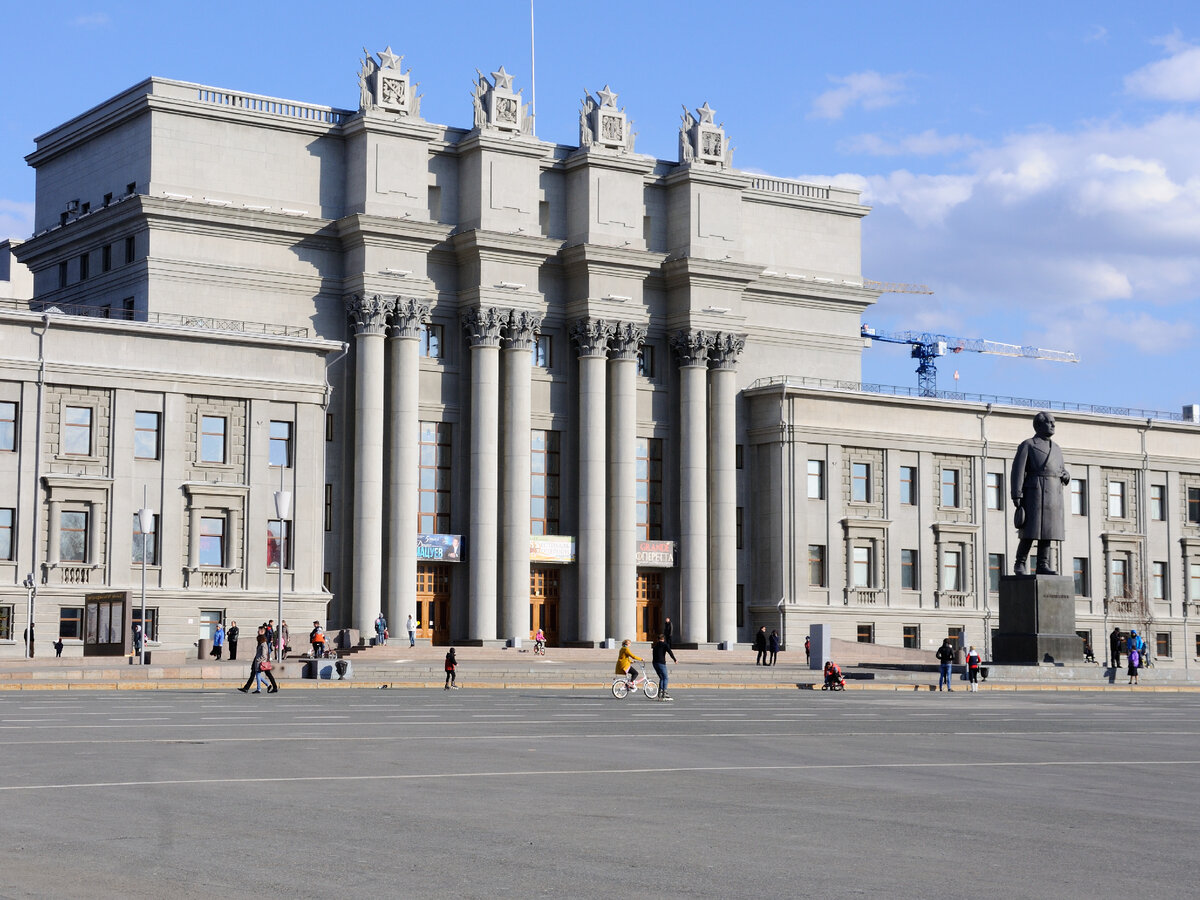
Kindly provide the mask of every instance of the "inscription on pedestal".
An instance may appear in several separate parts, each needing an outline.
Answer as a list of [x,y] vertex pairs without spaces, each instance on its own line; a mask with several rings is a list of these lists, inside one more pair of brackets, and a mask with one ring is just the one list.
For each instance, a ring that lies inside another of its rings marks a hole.
[[997,663],[1022,664],[1073,664],[1082,660],[1082,643],[1075,631],[1075,604],[1073,580],[1070,576],[1050,575],[1021,575],[1001,577],[999,607],[999,627],[993,643],[993,661]]

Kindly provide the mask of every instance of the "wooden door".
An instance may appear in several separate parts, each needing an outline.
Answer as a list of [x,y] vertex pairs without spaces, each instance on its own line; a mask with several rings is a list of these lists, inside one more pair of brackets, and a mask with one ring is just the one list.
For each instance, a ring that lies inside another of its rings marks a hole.
[[544,631],[547,646],[557,646],[559,641],[559,570],[555,568],[530,568],[530,626],[529,637],[532,641],[539,627]]
[[662,574],[654,572],[638,572],[636,592],[637,596],[636,625],[637,630],[636,639],[640,641],[654,641],[662,631],[663,623],[662,596]]
[[450,641],[449,615],[450,611],[449,568],[444,565],[417,564],[417,600],[416,633],[417,637],[430,640],[434,645],[447,645]]

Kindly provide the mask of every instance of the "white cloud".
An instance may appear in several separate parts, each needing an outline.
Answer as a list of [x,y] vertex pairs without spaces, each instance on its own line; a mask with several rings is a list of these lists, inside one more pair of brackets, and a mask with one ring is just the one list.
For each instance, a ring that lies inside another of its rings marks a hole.
[[104,27],[110,23],[110,19],[107,13],[101,12],[96,12],[77,16],[70,20],[71,27],[90,29]]
[[1091,26],[1088,30],[1083,39],[1086,42],[1107,42],[1108,31],[1104,26],[1096,24]]
[[933,129],[928,129],[917,134],[907,135],[894,139],[890,139],[874,134],[862,134],[848,140],[840,147],[844,152],[878,156],[915,155],[923,157],[927,156],[948,155],[979,146],[979,141],[971,136],[959,134],[941,135]]
[[32,234],[34,217],[34,203],[30,203],[7,200],[0,198],[0,239],[9,238],[27,238]]
[[859,106],[868,110],[894,105],[903,99],[907,75],[900,74],[882,74],[870,70],[843,76],[828,76],[830,81],[839,86],[819,95],[814,101],[810,114],[813,118],[839,119],[850,107]]
[[1170,55],[1166,58],[1146,65],[1127,76],[1124,83],[1127,92],[1150,99],[1174,102],[1191,102],[1200,101],[1200,47],[1184,42],[1178,31],[1158,40]]

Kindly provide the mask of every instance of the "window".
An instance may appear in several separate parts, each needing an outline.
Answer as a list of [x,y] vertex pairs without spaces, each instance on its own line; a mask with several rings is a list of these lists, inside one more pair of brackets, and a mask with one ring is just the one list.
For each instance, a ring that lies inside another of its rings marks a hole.
[[663,504],[663,479],[662,440],[655,438],[639,438],[637,442],[636,475],[636,514],[638,534],[645,540],[662,540]]
[[986,478],[986,500],[987,508],[995,510],[999,510],[1003,508],[1003,477],[1002,473],[987,473]]
[[872,555],[870,547],[862,546],[852,547],[852,587],[859,588],[870,588],[872,584]]
[[870,502],[870,465],[866,463],[852,463],[851,482],[851,501],[856,502]]
[[332,413],[327,413],[325,419],[325,438],[326,442],[332,442],[334,438],[334,418]]
[[128,183],[126,187],[126,196],[133,195],[136,191],[136,182]]
[[451,426],[445,423],[421,422],[419,456],[420,465],[418,515],[418,533],[423,534],[442,534],[450,532],[450,476]]
[[941,586],[943,591],[961,592],[962,588],[961,551],[947,550],[942,553],[942,582]]
[[637,370],[639,375],[648,378],[655,378],[655,362],[654,345],[644,342],[638,352],[637,361]]
[[1187,490],[1187,521],[1192,524],[1200,524],[1200,488],[1195,488],[1189,487]]
[[[0,640],[12,640],[13,636],[13,607],[10,605],[0,605]],[[1200,641],[1198,641],[1198,650],[1200,650]]]
[[1167,599],[1167,563],[1164,561],[1156,561],[1152,563],[1152,597],[1156,600],[1163,600]]
[[64,454],[90,456],[92,448],[92,423],[93,409],[86,407],[66,406],[64,410],[62,432],[62,445]]
[[442,348],[443,326],[434,324],[421,324],[419,331],[419,356],[434,359],[442,359]]
[[135,306],[135,301],[134,297],[127,297],[122,300],[123,319],[130,321],[134,320]]
[[333,519],[333,485],[327,482],[324,487],[324,513],[323,517],[324,529],[327,532],[332,531]]
[[813,460],[808,460],[807,481],[807,498],[820,500],[824,498],[825,494],[824,487],[824,462],[821,460]]
[[277,519],[267,521],[267,567],[279,567],[282,563],[283,569],[291,568],[290,551],[290,521]]
[[809,561],[809,585],[815,587],[826,587],[826,549],[824,545],[808,545]]
[[271,421],[269,428],[269,466],[274,467],[287,467],[291,465],[292,455],[292,443],[293,423],[285,421]]
[[198,562],[199,566],[224,567],[226,558],[226,520],[224,516],[200,517],[199,553]]
[[145,611],[146,615],[144,624],[142,621],[142,613],[140,604],[132,606],[130,626],[132,630],[133,625],[144,625],[143,630],[147,641],[157,641],[157,628],[158,608],[147,607]]
[[107,272],[111,270],[112,266],[112,247],[110,243],[102,247],[102,255],[101,266],[102,272]]
[[941,506],[945,508],[956,508],[960,506],[960,470],[950,468],[943,468],[941,472]]
[[1126,482],[1113,480],[1108,483],[1108,514],[1109,518],[1122,519],[1126,517]]
[[1156,632],[1156,657],[1168,658],[1172,656],[1171,647],[1171,636],[1170,632]]
[[83,563],[87,561],[88,538],[88,513],[81,511],[64,511],[60,515],[60,526],[59,557],[61,562],[72,563]]
[[1071,511],[1072,515],[1087,516],[1087,484],[1086,479],[1071,479],[1070,483],[1071,503]]
[[226,432],[227,422],[226,418],[218,416],[201,416],[200,461],[204,463],[216,463],[223,464],[226,460]]
[[159,458],[160,448],[160,414],[156,412],[137,411],[135,415],[134,458],[155,460]]
[[901,588],[905,590],[919,590],[918,571],[918,551],[914,549],[901,549]]
[[61,607],[58,636],[63,639],[82,639],[81,625],[83,609],[76,607]]
[[1074,596],[1086,597],[1090,595],[1089,584],[1088,559],[1084,557],[1074,557],[1073,564]]
[[530,514],[531,535],[559,534],[559,499],[560,495],[559,476],[559,432],[535,429],[531,435],[531,501]]
[[79,258],[79,277],[80,281],[86,280],[89,276],[89,257],[88,253],[84,253]]
[[963,626],[949,626],[947,635],[952,645],[956,650],[963,649],[963,641],[965,630]]
[[15,451],[16,447],[17,427],[17,411],[18,407],[16,402],[0,402],[0,451]]
[[1114,598],[1126,598],[1128,594],[1128,572],[1127,559],[1123,556],[1114,556],[1110,561],[1109,586],[1109,597]]
[[[66,287],[68,283],[68,263],[64,261],[59,263],[58,270],[58,286],[60,289]],[[65,213],[63,215],[65,218]]]
[[552,348],[550,335],[541,334],[536,337],[532,351],[532,361],[534,366],[549,369],[552,364],[552,359],[551,350]]
[[1191,562],[1188,567],[1189,581],[1189,595],[1187,600],[1193,601],[1200,600],[1200,563],[1195,562]]
[[113,194],[110,192],[103,194],[103,206],[106,207],[110,205],[112,201]]
[[14,534],[15,508],[0,508],[0,560],[10,561],[14,559],[14,549],[15,545]]
[[736,616],[736,626],[739,628],[744,627],[745,621],[744,608],[744,585],[737,583],[735,594],[735,600],[737,613]]
[[917,501],[917,471],[916,467],[906,466],[900,466],[900,503],[903,505],[916,505]]
[[735,469],[740,470],[744,469],[744,446],[740,443],[735,445]]
[[860,643],[874,643],[874,633],[875,631],[873,623],[859,623],[857,627],[857,641]]
[[744,535],[743,528],[743,507],[735,507],[735,549],[742,550],[744,545],[743,540]]
[[903,628],[903,647],[906,649],[920,649],[920,625],[905,625]]
[[157,514],[151,516],[150,531],[144,535],[140,531],[140,517],[135,513],[133,517],[133,546],[132,563],[142,565],[144,552],[146,565],[153,566],[158,564],[157,553],[157,528],[159,518]]
[[1000,588],[1000,582],[1004,569],[1004,554],[989,553],[988,558],[988,579],[989,591],[993,593],[999,592]]
[[124,260],[126,264],[134,262],[135,257],[135,251],[136,245],[134,236],[128,236],[125,240],[125,247]]
[[1165,485],[1151,485],[1150,492],[1150,511],[1151,519],[1157,521],[1161,521],[1165,520],[1166,505],[1165,496]]

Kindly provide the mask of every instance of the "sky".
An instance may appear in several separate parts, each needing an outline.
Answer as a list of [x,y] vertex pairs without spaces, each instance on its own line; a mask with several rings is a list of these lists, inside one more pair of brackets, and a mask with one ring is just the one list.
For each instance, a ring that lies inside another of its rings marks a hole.
[[[872,211],[863,224],[863,275],[872,280],[928,285],[933,294],[886,294],[863,317],[877,331],[920,331],[1072,351],[1082,360],[1071,364],[963,353],[940,361],[940,389],[1165,411],[1200,401],[1195,348],[1200,325],[1200,3],[1168,0],[997,2],[694,0],[685,6],[614,0],[601,4],[534,1],[536,92],[531,85],[529,0],[475,0],[423,5],[205,0],[203,4],[54,0],[35,4],[0,1],[0,238],[30,235],[35,177],[24,161],[37,136],[151,75],[354,110],[361,56],[391,47],[420,84],[424,119],[469,128],[474,71],[505,68],[536,105],[539,138],[574,146],[582,96],[610,84],[638,133],[636,151],[675,161],[681,108],[710,104],[735,149],[734,166],[747,171],[858,188]],[[914,363],[904,345],[874,344],[863,352],[864,381],[915,388]]]

